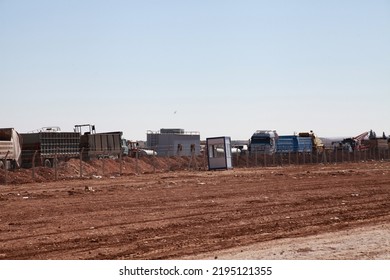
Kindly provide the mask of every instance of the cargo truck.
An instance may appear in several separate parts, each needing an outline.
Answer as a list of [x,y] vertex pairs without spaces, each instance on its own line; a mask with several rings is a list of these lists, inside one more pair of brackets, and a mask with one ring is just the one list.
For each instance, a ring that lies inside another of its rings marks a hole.
[[376,137],[376,133],[374,131],[370,130],[368,139],[362,139],[362,145],[364,145],[370,149],[373,150],[377,150],[384,151],[389,149],[390,147],[390,140],[383,131],[383,136],[380,138]]
[[86,132],[80,136],[80,143],[79,147],[82,152],[82,156],[83,160],[89,160],[95,158],[99,158],[110,157],[117,158],[121,156],[126,150],[122,145],[126,145],[126,141],[123,141],[122,136],[123,133],[120,131],[112,132],[96,133],[95,126],[88,124],[82,125],[75,125],[75,132],[81,134],[83,128],[87,128]]
[[56,161],[79,157],[79,148],[80,134],[76,132],[61,132],[60,127],[44,127],[37,132],[27,133],[22,133],[21,136],[23,140],[22,147],[22,167],[28,168],[33,166],[33,160],[35,166],[39,166],[52,167]]
[[18,133],[14,128],[0,128],[0,168],[9,169],[21,168],[22,159],[21,156],[21,145],[22,141],[21,137]]
[[324,151],[325,147],[325,146],[321,139],[315,135],[313,131],[312,130],[309,132],[301,132],[297,135],[300,137],[307,137],[311,139],[312,144],[313,152],[320,152]]
[[365,132],[357,136],[349,138],[345,138],[341,141],[336,142],[332,142],[332,146],[336,149],[341,150],[345,150],[350,152],[359,151],[363,151],[368,150],[369,147],[365,144],[363,143],[365,138],[368,136],[369,132]]
[[302,137],[295,135],[283,135],[278,137],[277,146],[277,152],[279,153],[300,152],[300,153],[305,152],[309,153],[312,152],[313,147],[311,138],[309,137]]

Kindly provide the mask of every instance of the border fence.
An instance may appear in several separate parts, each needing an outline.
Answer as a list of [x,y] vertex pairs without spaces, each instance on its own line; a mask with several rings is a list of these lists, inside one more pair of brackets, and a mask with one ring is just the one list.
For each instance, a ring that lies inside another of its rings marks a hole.
[[[113,155],[111,151],[105,151],[99,155],[96,168],[96,160],[95,163],[95,175],[99,177],[118,175],[129,174],[128,168],[131,167],[131,173],[138,174],[146,171],[140,166],[147,163],[148,169],[147,173],[166,172],[179,170],[200,171],[208,170],[207,155],[205,149],[195,154],[195,148],[185,152],[177,146],[172,146],[163,147],[168,150],[165,156],[160,156],[155,153],[156,147],[146,150],[138,150],[132,153],[133,157],[123,157],[121,153],[118,155]],[[305,152],[282,152],[271,154],[255,151],[251,152],[247,151],[232,153],[232,162],[233,168],[259,168],[294,165],[333,164],[365,162],[370,161],[390,161],[390,149],[386,149],[370,148],[371,149],[350,151],[335,149],[327,149],[323,151]],[[89,177],[86,166],[91,162],[82,157],[83,151],[81,150],[78,156],[73,158],[73,164],[77,163],[77,168],[74,164],[72,169],[76,169],[74,174],[67,177],[60,174],[61,170],[61,163],[70,159],[59,154],[55,153],[53,159],[51,167],[46,167],[46,170],[51,170],[50,175],[50,180],[57,180],[67,178],[82,178]],[[31,173],[32,182],[36,180],[37,169],[40,165],[44,167],[45,163],[36,165],[39,155],[38,151],[31,150],[31,167],[23,170]],[[10,177],[8,173],[18,171],[12,170],[2,169],[0,175],[0,184],[6,185],[9,181]],[[5,167],[6,158],[1,158],[0,160]]]
[[246,151],[241,153],[232,154],[233,167],[265,167],[289,165],[321,164],[328,164],[347,163],[369,161],[375,161],[390,160],[390,149],[377,149],[373,148],[360,151],[355,150],[351,152],[350,151],[334,149],[327,149],[323,151],[305,152],[284,152],[271,154],[267,154],[259,152],[250,152]]

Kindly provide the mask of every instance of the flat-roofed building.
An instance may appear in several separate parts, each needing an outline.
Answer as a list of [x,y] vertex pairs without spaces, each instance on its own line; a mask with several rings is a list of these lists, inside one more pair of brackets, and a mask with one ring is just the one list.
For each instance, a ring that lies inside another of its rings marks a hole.
[[200,155],[200,133],[192,131],[184,131],[184,129],[176,128],[164,128],[157,132],[147,131],[147,144],[148,148],[156,151],[158,156],[183,156]]

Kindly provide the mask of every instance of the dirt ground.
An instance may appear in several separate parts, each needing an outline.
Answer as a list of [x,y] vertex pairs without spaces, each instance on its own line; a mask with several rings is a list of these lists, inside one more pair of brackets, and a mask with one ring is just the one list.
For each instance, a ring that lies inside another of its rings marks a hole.
[[390,259],[390,162],[385,161],[333,164],[313,164],[294,166],[251,168],[238,168],[226,171],[210,171],[176,170],[152,173],[151,165],[144,162],[138,166],[142,172],[135,172],[129,163],[125,167],[130,171],[123,174],[111,173],[101,176],[99,164],[84,167],[86,178],[77,178],[78,165],[76,161],[65,163],[74,169],[74,174],[60,175],[57,181],[52,181],[52,170],[37,169],[35,181],[30,178],[30,171],[8,172],[9,185],[0,184],[0,259],[217,259]]

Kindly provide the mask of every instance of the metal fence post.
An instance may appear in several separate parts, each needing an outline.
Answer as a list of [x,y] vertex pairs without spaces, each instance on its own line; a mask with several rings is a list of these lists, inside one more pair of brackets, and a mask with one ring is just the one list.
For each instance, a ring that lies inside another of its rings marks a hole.
[[4,179],[5,181],[4,182],[6,186],[8,182],[8,175],[7,164],[7,160],[6,160],[8,153],[7,154],[3,162],[5,174],[5,179]]
[[[191,154],[189,158],[188,164],[188,168],[187,168],[189,171],[192,165],[193,157],[193,152],[191,149]],[[181,166],[180,167],[181,169]]]
[[156,167],[155,158],[156,152],[155,154],[156,148],[157,147],[154,147],[153,152],[152,158],[153,164],[153,173],[156,173]]
[[333,150],[329,150],[327,156],[328,163],[331,164],[334,162],[334,152]]
[[32,179],[35,180],[35,161],[36,155],[38,151],[35,151],[32,158]]
[[[135,154],[136,160],[136,173],[138,176],[139,172],[139,166],[138,162],[139,156],[139,150],[137,149]],[[153,153],[154,155],[154,152]]]
[[83,147],[80,152],[80,178],[84,177],[83,176],[82,163],[82,157],[84,149],[84,147]]
[[123,164],[122,151],[120,151],[119,158],[120,163],[119,166],[120,172],[119,173],[121,177],[122,174]]
[[208,149],[206,146],[206,148],[203,152],[203,167],[205,171],[206,169],[206,153],[208,153]]
[[59,148],[57,147],[55,151],[54,163],[55,173],[55,181],[59,180],[58,179],[58,176],[57,163],[58,150]]
[[5,174],[5,185],[7,185],[8,181],[8,177],[7,162],[7,158],[10,152],[11,151],[7,151],[7,152],[4,158],[3,163]]
[[172,171],[171,170],[172,166],[171,168],[170,153],[170,146],[168,146],[167,158],[168,162],[168,171]]
[[258,164],[258,154],[256,149],[255,151],[255,164],[256,168]]
[[327,150],[325,149],[322,154],[322,162],[325,164],[327,164],[327,155],[326,157]]

